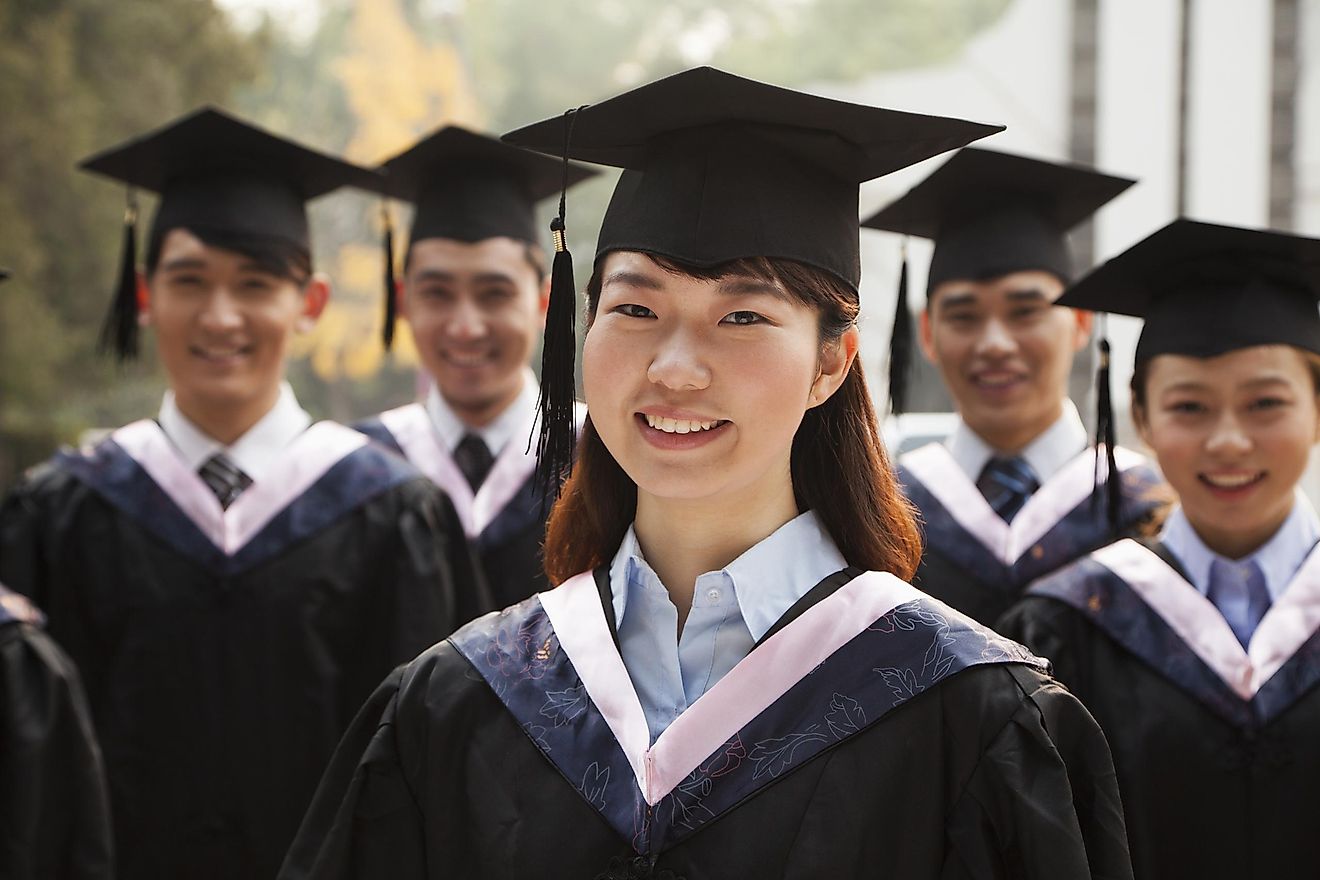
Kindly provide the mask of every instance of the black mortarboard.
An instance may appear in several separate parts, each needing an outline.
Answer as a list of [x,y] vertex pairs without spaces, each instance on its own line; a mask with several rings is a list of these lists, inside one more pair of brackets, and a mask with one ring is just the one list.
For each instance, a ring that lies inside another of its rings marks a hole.
[[[1178,219],[1102,265],[1068,288],[1056,303],[1061,306],[1144,318],[1135,358],[1137,364],[1163,353],[1209,358],[1248,346],[1285,344],[1320,354],[1320,240],[1274,231],[1249,229]],[[1108,347],[1103,339],[1097,391],[1099,433],[1113,424],[1108,372]],[[1117,510],[1118,480],[1108,480],[1110,514]],[[1112,426],[1102,441],[1110,452],[1109,473],[1114,473]]]
[[193,112],[162,127],[85,159],[80,167],[129,185],[129,203],[118,289],[102,335],[102,346],[115,349],[122,359],[136,355],[136,210],[132,192],[138,188],[161,194],[152,226],[152,237],[176,228],[273,238],[307,250],[311,246],[304,202],[346,185],[377,190],[376,173],[274,135],[209,106]]
[[[712,266],[742,257],[786,258],[826,270],[856,289],[860,279],[857,207],[859,184],[1002,130],[995,126],[858,105],[792,91],[705,67],[676,74],[597,104],[525,127],[504,136],[507,141],[549,154],[624,168],[600,229],[596,257],[614,250],[638,250],[698,266]],[[552,477],[571,460],[575,293],[569,273],[560,273],[561,283],[553,281],[542,374],[542,449]],[[556,264],[569,263],[562,247],[562,215],[556,219]]]
[[[476,242],[499,236],[535,244],[539,241],[535,217],[535,203],[560,192],[566,175],[562,162],[457,126],[445,126],[379,166],[386,174],[382,192],[415,205],[410,234],[411,243],[428,238],[443,238],[466,242]],[[386,223],[387,255],[385,346],[389,348],[393,338],[394,310],[392,228]],[[570,186],[599,173],[573,164],[567,171]]]
[[[952,279],[987,280],[1018,271],[1043,269],[1067,284],[1075,271],[1066,233],[1136,182],[1099,172],[1087,166],[1054,162],[979,148],[964,149],[898,199],[861,222],[865,227],[931,239],[935,242],[926,288],[928,296],[939,284]],[[907,360],[911,348],[912,326],[906,298],[906,263],[904,259],[890,355],[890,395],[892,412],[903,411]]]

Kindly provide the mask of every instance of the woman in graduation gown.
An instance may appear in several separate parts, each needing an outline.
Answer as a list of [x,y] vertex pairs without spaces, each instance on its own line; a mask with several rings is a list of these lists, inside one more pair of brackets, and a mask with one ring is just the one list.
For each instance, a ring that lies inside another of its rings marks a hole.
[[1113,749],[1138,879],[1194,877],[1204,880],[1313,876],[1320,862],[1314,829],[1320,824],[1320,612],[1320,523],[1297,487],[1320,428],[1320,240],[1183,221],[1159,231],[1082,280],[1060,300],[1072,306],[1145,317],[1132,385],[1134,420],[1179,499],[1156,539],[1119,541],[1042,581],[1002,620],[999,628],[1053,662],[1056,674],[1095,714]]
[[[506,136],[515,144],[626,167],[600,232],[583,365],[589,420],[547,533],[547,570],[557,588],[469,625],[391,676],[360,713],[325,777],[281,873],[282,878],[760,877],[1069,878],[1129,876],[1124,835],[1107,748],[1094,722],[1029,653],[907,585],[920,551],[913,520],[887,466],[857,356],[857,183],[990,132],[989,127],[823,100],[702,67]],[[573,287],[560,252],[547,332],[543,457],[553,475],[572,437]]]

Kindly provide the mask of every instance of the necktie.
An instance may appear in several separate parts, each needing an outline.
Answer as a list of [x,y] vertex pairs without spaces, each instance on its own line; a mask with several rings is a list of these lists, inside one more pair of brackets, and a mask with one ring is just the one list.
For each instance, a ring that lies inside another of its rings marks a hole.
[[218,499],[223,510],[227,509],[253,482],[251,478],[235,465],[222,453],[218,453],[203,464],[198,474]]
[[1244,648],[1248,646],[1251,636],[1272,603],[1262,572],[1255,561],[1237,562],[1217,558],[1212,561],[1206,595],[1220,612]]
[[453,457],[458,467],[475,493],[487,477],[494,464],[494,458],[485,442],[476,434],[469,433],[464,435],[454,451]]
[[993,458],[986,465],[976,483],[977,487],[995,512],[1007,522],[1011,522],[1030,496],[1040,485],[1033,471],[1022,457]]

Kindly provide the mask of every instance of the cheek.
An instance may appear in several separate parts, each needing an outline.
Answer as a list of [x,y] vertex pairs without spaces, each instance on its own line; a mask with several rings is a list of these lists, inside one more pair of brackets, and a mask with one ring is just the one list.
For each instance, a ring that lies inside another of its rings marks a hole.
[[610,409],[608,402],[621,395],[625,387],[644,380],[646,356],[644,347],[602,327],[588,331],[584,341],[582,366],[584,395],[589,411],[598,409],[603,418]]

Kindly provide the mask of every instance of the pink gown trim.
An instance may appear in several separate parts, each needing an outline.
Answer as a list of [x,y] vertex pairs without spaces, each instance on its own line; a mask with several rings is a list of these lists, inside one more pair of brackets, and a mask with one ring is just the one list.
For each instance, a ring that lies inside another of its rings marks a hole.
[[207,537],[228,556],[234,556],[277,515],[311,488],[330,468],[368,442],[364,435],[336,423],[325,421],[314,424],[292,441],[282,453],[279,465],[260,481],[254,483],[226,510],[222,510],[218,501],[197,473],[190,469],[155,420],[141,420],[118,429],[111,436],[114,442],[139,464],[151,478]]
[[[1069,513],[1092,494],[1097,479],[1094,450],[1088,449],[1069,461],[1028,499],[1010,524],[999,517],[942,443],[930,443],[901,457],[900,463],[930,491],[955,521],[985,546],[1005,565],[1013,565]],[[1143,463],[1146,458],[1133,451],[1118,446],[1115,456],[1120,473]],[[1104,476],[1106,465],[1102,457],[1100,477]]]
[[829,657],[895,607],[925,596],[913,587],[888,573],[866,572],[810,608],[756,648],[667,727],[652,747],[642,706],[610,634],[593,574],[581,574],[538,596],[561,645],[632,766],[639,787],[648,804],[655,805],[738,732]]

